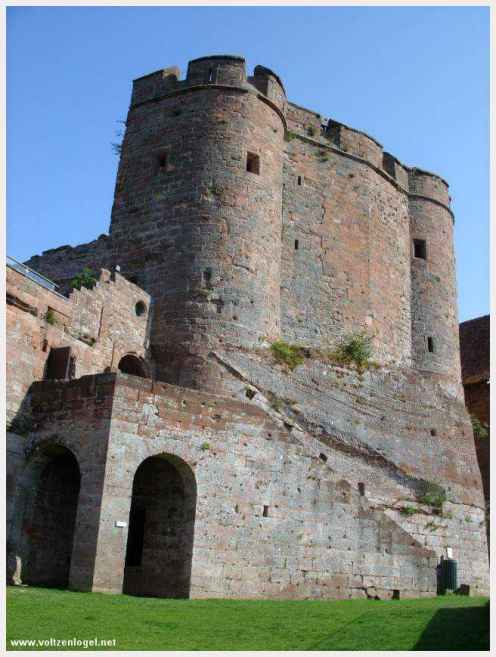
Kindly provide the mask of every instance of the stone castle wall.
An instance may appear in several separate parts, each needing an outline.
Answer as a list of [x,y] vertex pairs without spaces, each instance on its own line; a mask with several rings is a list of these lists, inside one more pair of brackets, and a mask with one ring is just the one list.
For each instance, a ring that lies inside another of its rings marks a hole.
[[[120,592],[123,586],[127,527],[116,529],[116,521],[129,518],[133,477],[139,465],[148,457],[158,454],[175,455],[171,463],[183,462],[193,473],[197,499],[190,586],[193,597],[374,597],[378,591],[383,597],[392,597],[394,590],[400,590],[404,596],[435,593],[435,553],[414,540],[388,516],[373,509],[366,500],[317,456],[312,454],[256,407],[249,404],[120,375],[114,385],[115,375],[100,375],[69,383],[37,383],[33,391],[36,429],[30,440],[30,450],[43,450],[50,440],[54,414],[57,420],[57,441],[76,456],[82,475],[69,585],[85,590]],[[160,542],[147,548],[158,558],[163,558],[163,546]],[[385,549],[376,550],[380,535]],[[174,521],[169,516],[167,523],[170,533]],[[109,436],[99,435],[99,425]],[[97,437],[100,447],[94,450]]]
[[466,407],[471,416],[477,418],[487,429],[488,433],[487,437],[475,436],[475,443],[479,465],[481,471],[485,497],[488,504],[490,499],[490,344],[490,316],[486,315],[466,321],[461,323],[459,329],[463,387]]
[[[484,504],[470,421],[463,405],[456,317],[456,290],[451,213],[447,185],[439,176],[405,166],[368,135],[288,102],[282,82],[271,70],[258,66],[248,78],[241,57],[217,56],[190,61],[184,81],[175,66],[135,80],[117,177],[110,233],[87,245],[55,249],[30,259],[29,265],[60,284],[67,297],[49,291],[14,270],[8,269],[9,418],[12,430],[24,412],[29,420],[27,432],[9,433],[9,555],[13,581],[38,577],[32,537],[49,530],[29,516],[49,482],[54,458],[62,473],[80,471],[79,503],[73,505],[74,488],[66,489],[67,506],[49,511],[50,518],[74,518],[74,548],[66,540],[57,552],[59,565],[67,558],[72,570],[53,575],[60,585],[65,576],[72,588],[164,596],[225,597],[386,597],[436,594],[436,567],[451,549],[459,565],[460,582],[483,594],[488,588]],[[364,331],[373,337],[374,361],[365,371],[338,366],[328,355],[347,335]],[[77,361],[74,381],[42,381],[50,347],[70,346]],[[274,360],[270,346],[277,339],[304,346],[305,361],[292,371]],[[101,272],[95,289],[69,292],[70,279],[86,266]],[[127,532],[143,522],[142,562],[134,564]],[[141,378],[113,374],[126,353],[139,359]],[[447,494],[441,509],[421,499],[429,485]],[[157,560],[167,560],[169,577],[155,567]]]
[[[332,349],[348,333],[364,330],[374,336],[375,355],[380,362],[413,367],[444,376],[447,388],[461,397],[456,315],[456,290],[452,236],[452,216],[446,184],[439,176],[405,166],[364,133],[288,102],[280,78],[264,67],[255,67],[254,75],[247,78],[242,57],[218,56],[191,61],[184,81],[175,66],[135,80],[118,173],[109,238],[69,250],[49,252],[28,262],[54,280],[65,280],[77,262],[103,261],[121,265],[123,274],[146,289],[155,299],[156,309],[151,338],[153,354],[161,380],[214,391],[224,386],[221,372],[207,355],[219,343],[251,348],[260,340],[280,338]],[[427,258],[414,257],[413,239],[426,241]],[[258,173],[247,170],[248,159],[255,157]]]
[[[243,60],[229,61],[224,77],[218,72],[212,85],[205,85],[202,76],[208,76],[205,61],[188,69],[187,87],[164,86],[157,101],[141,87],[152,84],[153,77],[136,81],[123,144],[112,217],[111,236],[119,245],[119,260],[125,271],[138,276],[141,284],[153,295],[155,306],[152,342],[160,378],[201,388],[209,377],[202,372],[202,356],[221,339],[240,346],[253,346],[261,335],[275,339],[279,334],[279,302],[282,171],[281,165],[284,127],[278,114],[267,104],[259,101],[254,91],[238,85],[245,79]],[[245,171],[248,154],[259,159],[259,173]],[[141,227],[135,240],[137,222]]]
[[[161,489],[154,490],[156,531],[145,537],[146,548],[141,574],[164,556],[165,549],[178,571],[186,575],[191,597],[379,597],[434,595],[437,589],[435,565],[450,544],[459,563],[461,583],[469,582],[473,591],[486,592],[484,574],[487,564],[482,512],[462,503],[456,492],[450,499],[441,518],[424,505],[417,505],[417,515],[404,517],[399,510],[407,503],[414,504],[408,492],[408,477],[399,478],[391,472],[382,475],[391,488],[381,501],[379,468],[368,458],[336,449],[322,438],[310,439],[281,413],[270,408],[260,390],[257,404],[189,390],[124,375],[109,374],[82,378],[72,382],[44,382],[33,385],[34,430],[28,441],[27,454],[46,454],[52,440],[75,455],[81,472],[80,501],[76,519],[69,586],[84,590],[141,592],[134,568],[124,565],[134,476],[149,457],[160,456],[154,467],[175,469],[176,484],[185,490],[175,505],[177,514],[183,498],[196,500],[194,515],[157,514],[169,507],[171,490],[160,503]],[[151,570],[145,586],[153,586],[152,595],[175,595],[170,578]],[[187,517],[195,523],[187,544],[177,547]],[[14,560],[22,580],[23,543]],[[354,463],[354,477],[344,470],[347,458]],[[185,552],[191,556],[187,569],[182,564]],[[358,477],[366,481],[360,486],[354,480]],[[367,475],[372,465],[375,480]],[[179,581],[178,595],[185,583]]]
[[[73,378],[109,370],[116,371],[121,358],[128,353],[143,359],[147,354],[150,312],[150,296],[116,272],[101,271],[98,281],[93,289],[74,289],[69,297],[65,297],[40,285],[11,267],[7,267],[6,351],[7,355],[6,373],[9,384],[7,399],[7,421],[20,427],[23,415],[29,416],[29,392],[31,384],[44,378],[47,360],[52,348],[70,347],[74,361]],[[147,309],[143,315],[136,315],[136,304],[141,301]]]

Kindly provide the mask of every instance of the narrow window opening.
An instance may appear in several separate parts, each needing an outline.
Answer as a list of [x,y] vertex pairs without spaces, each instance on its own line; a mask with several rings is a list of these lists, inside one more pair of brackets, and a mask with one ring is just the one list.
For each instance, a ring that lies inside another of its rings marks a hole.
[[69,372],[68,370],[69,379],[72,380],[76,378],[76,360],[75,356],[70,356],[69,363]]
[[269,515],[269,506],[265,505],[264,504],[263,511],[263,517],[268,517]]
[[427,259],[426,240],[418,239],[413,239],[414,247],[414,257],[426,260]]
[[234,508],[235,513],[239,513],[239,506],[237,503]]
[[214,69],[210,68],[208,74],[208,82],[212,82],[213,80],[213,70]]
[[298,186],[301,186],[302,184],[302,177],[300,176],[298,176]]
[[393,589],[393,594],[392,599],[395,600],[399,600],[400,598],[400,590],[395,589],[394,591]]
[[434,338],[429,336],[427,339],[427,342],[428,352],[433,353],[435,352]]
[[158,155],[158,167],[160,171],[165,171],[167,170],[168,162],[168,154],[164,152]]
[[247,162],[246,167],[247,171],[259,175],[260,173],[260,160],[259,156],[253,153],[247,152]]
[[223,309],[224,303],[222,299],[216,299],[211,301],[216,305],[216,308],[217,314],[221,314]]
[[365,484],[361,482],[358,483],[358,488],[360,496],[364,496],[365,494]]
[[203,277],[204,283],[206,287],[211,287],[212,279],[212,270],[210,269],[206,269],[203,273]]
[[299,249],[299,240],[295,240],[294,245],[294,249],[297,250]]
[[146,309],[146,304],[142,301],[138,301],[135,306],[135,314],[138,316],[142,316],[147,313],[146,312],[147,308]]
[[437,436],[437,430],[433,428],[430,431],[431,436]]

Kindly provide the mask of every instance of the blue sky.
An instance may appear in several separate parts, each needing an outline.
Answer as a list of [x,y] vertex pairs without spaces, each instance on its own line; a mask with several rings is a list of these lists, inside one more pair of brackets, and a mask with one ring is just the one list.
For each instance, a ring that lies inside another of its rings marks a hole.
[[436,172],[449,181],[456,219],[455,229],[460,321],[489,312],[489,9],[479,7],[219,7],[9,7],[7,11],[7,253],[21,260],[58,245],[84,243],[108,231],[117,163],[111,144],[128,108],[132,79],[175,63],[185,73],[188,60],[209,54],[239,54],[245,56],[249,73],[257,63],[275,70],[284,81],[290,100],[371,134],[404,163]]

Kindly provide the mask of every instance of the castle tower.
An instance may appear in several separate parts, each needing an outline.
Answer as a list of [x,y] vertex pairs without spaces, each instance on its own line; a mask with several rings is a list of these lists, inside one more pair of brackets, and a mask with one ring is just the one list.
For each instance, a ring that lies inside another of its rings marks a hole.
[[144,287],[155,299],[151,341],[158,378],[185,386],[218,390],[221,384],[212,353],[218,344],[252,347],[263,337],[276,340],[280,329],[280,268],[282,201],[282,159],[285,128],[285,93],[279,78],[261,66],[247,82],[244,58],[226,55],[201,58],[189,63],[186,80],[180,81],[177,67],[163,70],[135,80],[121,153],[110,229],[123,273]]
[[414,368],[438,375],[456,385],[454,392],[460,394],[460,362],[456,291],[456,279],[453,234],[454,217],[449,207],[448,184],[438,176],[413,167],[409,173],[409,203],[412,252],[411,278],[412,282],[412,351]]

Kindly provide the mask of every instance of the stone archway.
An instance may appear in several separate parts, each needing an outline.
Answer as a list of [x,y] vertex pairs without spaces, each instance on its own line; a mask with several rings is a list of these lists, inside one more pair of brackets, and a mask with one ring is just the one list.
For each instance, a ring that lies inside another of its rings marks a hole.
[[123,592],[134,595],[176,598],[188,598],[190,593],[191,568],[196,504],[196,483],[193,471],[184,461],[170,454],[161,454],[144,460],[135,472],[130,513]]
[[68,587],[72,552],[81,478],[79,466],[75,456],[68,448],[58,444],[51,443],[38,446],[28,463],[22,477],[16,503],[17,528],[15,540],[14,557],[17,572],[12,577],[14,582],[34,585],[64,588]]
[[147,369],[143,360],[136,356],[132,354],[127,354],[120,359],[118,366],[119,371],[128,374],[144,378],[148,377]]

